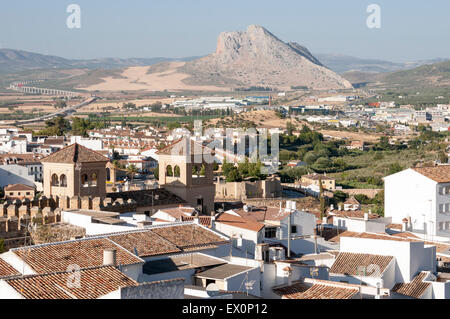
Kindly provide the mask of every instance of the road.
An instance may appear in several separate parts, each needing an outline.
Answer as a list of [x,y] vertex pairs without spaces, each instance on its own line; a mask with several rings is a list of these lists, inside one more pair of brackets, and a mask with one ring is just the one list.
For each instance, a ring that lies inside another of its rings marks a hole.
[[98,98],[96,97],[91,97],[76,105],[68,107],[65,108],[56,112],[39,117],[33,119],[14,121],[14,125],[28,124],[48,120],[58,116],[63,116],[63,117],[75,112],[76,110],[93,102]]

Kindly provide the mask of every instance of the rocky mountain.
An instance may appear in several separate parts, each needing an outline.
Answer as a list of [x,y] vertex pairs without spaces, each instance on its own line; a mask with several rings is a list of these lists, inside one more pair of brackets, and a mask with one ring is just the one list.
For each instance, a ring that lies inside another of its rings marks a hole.
[[199,57],[190,57],[177,59],[160,57],[150,58],[134,58],[126,59],[112,58],[90,59],[83,60],[81,59],[67,59],[55,56],[39,54],[20,50],[6,49],[0,49],[0,74],[16,73],[24,71],[42,69],[71,69],[76,68],[99,69],[114,69],[135,66],[147,66],[162,62],[177,61],[190,61]]
[[261,26],[251,25],[243,32],[224,32],[219,35],[215,52],[205,57],[185,63],[178,71],[189,74],[190,77],[184,80],[185,83],[199,85],[209,85],[224,86],[236,88],[259,87],[271,87],[281,89],[296,86],[307,87],[311,89],[343,89],[352,88],[350,82],[324,66],[304,47],[296,43],[285,43],[267,30]]

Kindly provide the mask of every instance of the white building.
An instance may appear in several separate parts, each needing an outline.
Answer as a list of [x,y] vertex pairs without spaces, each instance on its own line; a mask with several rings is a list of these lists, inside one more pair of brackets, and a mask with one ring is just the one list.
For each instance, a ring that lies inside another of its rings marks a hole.
[[406,229],[414,233],[421,234],[425,239],[432,240],[439,240],[448,241],[450,236],[450,165],[442,165],[440,166],[408,169],[389,176],[385,177],[385,217],[392,217],[392,223],[404,224]]

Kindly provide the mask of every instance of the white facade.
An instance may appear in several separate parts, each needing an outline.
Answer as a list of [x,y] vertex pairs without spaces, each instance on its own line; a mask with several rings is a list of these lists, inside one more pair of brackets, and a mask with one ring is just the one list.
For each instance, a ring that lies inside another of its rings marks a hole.
[[22,184],[34,187],[36,186],[35,181],[35,177],[34,173],[30,173],[29,169],[25,166],[15,165],[0,165],[0,187],[4,187],[11,184]]
[[[388,288],[392,288],[397,283],[408,283],[421,271],[430,271],[434,272],[436,269],[436,246],[426,245],[422,242],[396,241],[375,239],[348,237],[341,237],[340,242],[340,252],[358,253],[388,256],[393,256],[395,259],[395,267],[391,268],[390,264],[383,275],[377,278],[382,283],[381,287]],[[369,278],[368,284],[373,284],[378,281]],[[358,281],[360,277],[354,279]]]
[[[412,169],[408,169],[401,172],[385,177],[385,217],[392,217],[392,223],[401,223],[405,218],[410,220],[409,230],[413,232],[422,233],[429,240],[434,240],[433,236],[446,237],[450,237],[450,183],[438,183]],[[448,187],[449,193],[445,188]]]

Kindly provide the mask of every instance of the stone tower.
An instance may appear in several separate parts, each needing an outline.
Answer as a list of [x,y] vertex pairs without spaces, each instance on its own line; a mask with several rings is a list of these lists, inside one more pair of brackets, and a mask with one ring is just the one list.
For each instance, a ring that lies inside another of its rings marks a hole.
[[51,154],[42,160],[44,174],[43,181],[44,195],[48,197],[52,196],[88,196],[105,198],[106,194],[106,165],[109,161],[109,159],[98,153],[79,144],[75,143]]
[[183,138],[158,152],[159,160],[159,182],[160,186],[175,194],[187,202],[191,206],[196,208],[204,214],[210,214],[214,209],[214,202],[215,190],[213,170],[213,164],[209,158],[204,156],[203,151],[203,146],[187,138]]

